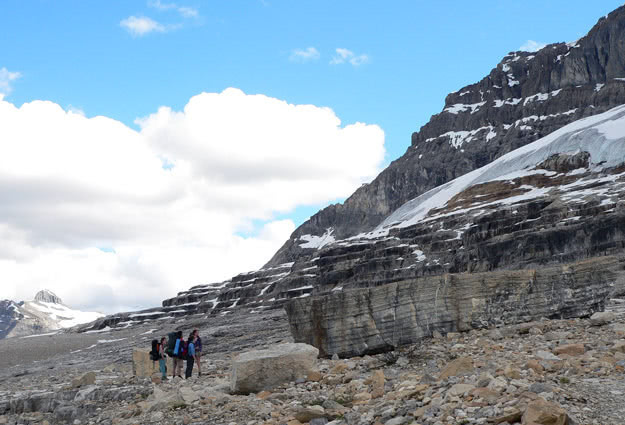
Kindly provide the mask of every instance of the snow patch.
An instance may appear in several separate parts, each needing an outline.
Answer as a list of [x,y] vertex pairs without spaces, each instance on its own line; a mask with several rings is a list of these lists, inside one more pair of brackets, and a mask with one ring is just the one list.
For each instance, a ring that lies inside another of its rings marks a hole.
[[[402,228],[424,221],[427,217],[428,221],[444,215],[463,213],[473,209],[457,210],[436,216],[428,216],[430,210],[443,208],[451,198],[473,185],[498,180],[513,173],[525,173],[529,175],[538,173],[531,169],[555,153],[583,151],[589,152],[591,159],[597,170],[613,167],[622,163],[625,156],[625,104],[603,113],[575,121],[536,141],[507,154],[481,168],[468,173],[452,181],[433,189],[401,206],[371,232],[366,236],[371,237],[377,234],[388,233],[391,228]],[[545,195],[552,188],[534,188],[523,194],[488,204],[493,205],[497,203],[510,204]],[[535,116],[526,119],[539,119]],[[480,205],[480,209],[486,205]]]
[[450,107],[444,109],[444,112],[448,112],[452,114],[457,114],[460,112],[464,112],[468,110],[470,110],[472,114],[476,112],[482,106],[486,103],[485,101],[473,104],[455,104]]
[[299,239],[307,242],[299,245],[301,248],[320,249],[325,246],[334,242],[335,242],[335,238],[332,235],[335,229],[331,228],[327,228],[325,233],[321,236],[307,235],[302,235]]

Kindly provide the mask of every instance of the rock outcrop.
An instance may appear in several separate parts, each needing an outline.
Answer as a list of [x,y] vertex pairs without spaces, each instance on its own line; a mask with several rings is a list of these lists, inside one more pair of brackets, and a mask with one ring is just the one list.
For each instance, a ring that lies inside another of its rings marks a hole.
[[392,350],[400,346],[416,343],[436,332],[445,335],[452,332],[526,322],[543,318],[565,318],[589,316],[604,309],[605,302],[616,282],[625,282],[625,259],[609,256],[576,263],[531,270],[500,271],[481,273],[446,274],[442,276],[419,278],[366,289],[337,292],[326,296],[298,299],[286,305],[292,333],[296,342],[302,342],[318,347],[322,356],[337,354],[343,358]]
[[[150,353],[151,349],[133,349],[132,355],[133,369],[133,374],[138,377],[145,377],[149,378],[156,377],[160,377],[161,375],[158,361],[153,361],[150,357]],[[173,370],[173,362],[171,358],[167,356],[166,361],[168,374],[171,375]]]

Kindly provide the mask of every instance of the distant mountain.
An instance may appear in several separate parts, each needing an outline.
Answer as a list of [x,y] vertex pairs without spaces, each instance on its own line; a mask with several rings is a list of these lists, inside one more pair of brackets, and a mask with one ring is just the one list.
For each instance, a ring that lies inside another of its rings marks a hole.
[[37,293],[32,301],[15,302],[10,300],[0,300],[0,339],[5,338],[25,336],[44,333],[75,326],[93,321],[105,315],[95,312],[85,312],[71,309],[62,302],[61,298],[48,290],[42,290]]

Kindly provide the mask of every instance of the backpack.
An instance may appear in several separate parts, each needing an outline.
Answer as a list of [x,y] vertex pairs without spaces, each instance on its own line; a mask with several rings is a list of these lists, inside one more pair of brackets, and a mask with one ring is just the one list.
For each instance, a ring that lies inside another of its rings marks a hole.
[[168,343],[166,349],[165,347],[165,352],[168,356],[173,357],[174,355],[174,351],[178,335],[177,332],[172,332],[168,334]]
[[187,358],[188,348],[188,342],[184,341],[181,341],[178,352],[178,357],[182,359],[186,359]]
[[158,340],[154,339],[153,341],[152,339],[152,348],[150,352],[150,358],[151,360],[156,361],[160,360],[160,348]]

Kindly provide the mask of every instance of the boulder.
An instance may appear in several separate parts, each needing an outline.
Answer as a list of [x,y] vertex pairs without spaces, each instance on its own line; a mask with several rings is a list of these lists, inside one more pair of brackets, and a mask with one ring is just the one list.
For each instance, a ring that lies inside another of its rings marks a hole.
[[381,398],[384,394],[385,378],[384,371],[380,369],[373,372],[371,378],[371,382],[372,398]]
[[81,378],[76,378],[72,380],[72,384],[71,384],[73,388],[84,387],[90,385],[94,385],[96,380],[96,376],[95,372],[89,372],[79,377]]
[[557,346],[553,351],[555,355],[563,355],[576,356],[585,354],[585,349],[584,344],[566,344],[568,345]]
[[319,418],[323,418],[325,414],[325,410],[322,406],[314,405],[316,406],[302,407],[298,408],[294,413],[295,418],[302,423],[307,423],[314,419]]
[[559,361],[563,359],[551,353],[547,352],[543,350],[538,350],[535,355],[535,356],[541,360],[555,361]]
[[475,387],[474,385],[468,384],[459,383],[454,385],[448,390],[448,394],[452,396],[463,396],[476,388]]
[[472,372],[474,370],[473,361],[470,357],[460,357],[447,364],[442,370],[439,378],[442,380],[450,377]]
[[597,312],[592,315],[590,319],[591,323],[591,325],[596,326],[602,326],[610,323],[614,321],[616,317],[614,313],[610,312]]
[[568,422],[568,416],[566,411],[558,405],[547,401],[542,398],[538,398],[529,403],[522,417],[522,425],[566,425]]
[[174,390],[169,392],[159,389],[159,387],[155,387],[154,391],[147,401],[137,403],[144,411],[149,412],[160,411],[178,406],[182,406],[187,404],[179,391]]
[[179,388],[179,393],[182,398],[186,404],[192,404],[200,399],[200,396],[194,391],[190,388],[184,386]]
[[236,356],[233,361],[231,373],[231,392],[241,394],[247,394],[271,389],[283,383],[306,378],[315,368],[319,352],[316,348],[306,344],[298,343],[288,343],[274,346],[268,349],[251,351]]
[[[153,377],[159,377],[160,375],[159,362],[151,360],[149,355],[150,349],[139,348],[141,349],[134,348],[132,353],[133,367],[133,374],[138,377],[145,377],[149,378]],[[167,360],[167,371],[170,376],[172,373],[173,367],[173,363],[172,359],[168,357]]]

